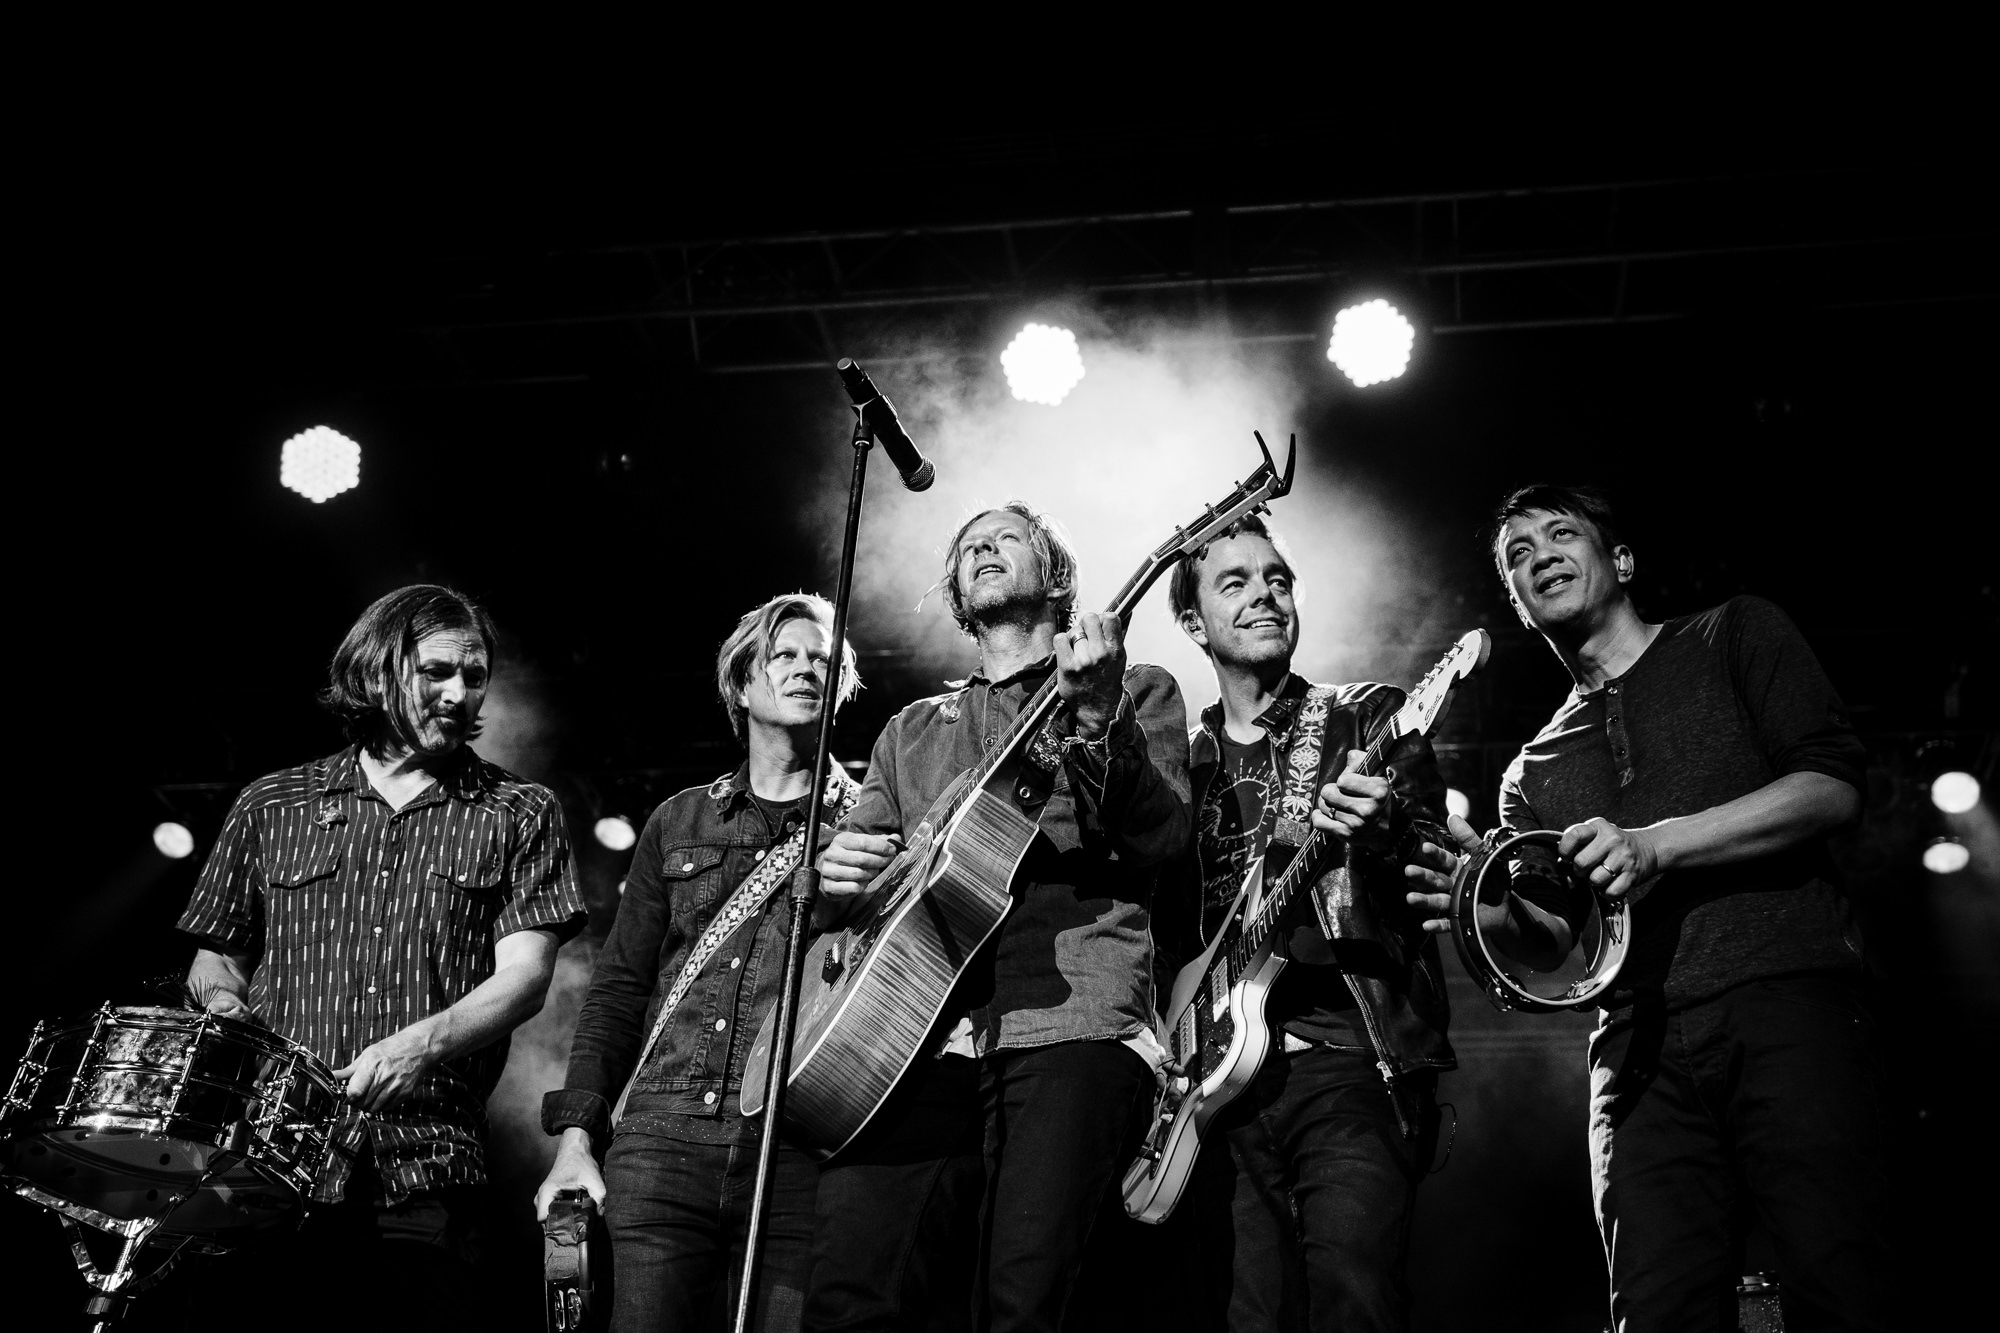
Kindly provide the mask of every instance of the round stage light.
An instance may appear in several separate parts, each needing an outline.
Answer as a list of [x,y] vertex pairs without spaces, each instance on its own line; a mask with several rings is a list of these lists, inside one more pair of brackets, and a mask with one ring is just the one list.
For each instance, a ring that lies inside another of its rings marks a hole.
[[1949,814],[1961,814],[1972,810],[1979,802],[1981,790],[1978,780],[1972,774],[1961,771],[1951,771],[1940,775],[1931,786],[1931,799],[1939,810]]
[[190,830],[180,822],[168,821],[156,825],[152,835],[155,847],[165,857],[175,860],[183,859],[191,855],[194,849],[194,839]]
[[358,485],[361,449],[356,442],[327,427],[317,426],[302,432],[285,441],[281,450],[280,480],[283,485],[317,504]]
[[1407,368],[1414,341],[1414,326],[1386,300],[1375,299],[1341,310],[1336,317],[1326,356],[1359,388],[1401,376]]
[[1923,852],[1923,865],[1934,874],[1947,875],[1963,870],[1970,862],[1970,853],[1965,845],[1951,838],[1941,838],[1932,842]]
[[601,845],[613,851],[627,851],[635,845],[637,834],[630,820],[621,815],[599,818],[594,827],[594,835]]
[[1066,329],[1037,323],[1028,323],[1003,352],[1001,361],[1013,398],[1049,406],[1058,405],[1086,374],[1074,333]]
[[1457,816],[1462,819],[1469,818],[1470,805],[1469,798],[1465,793],[1455,788],[1447,788],[1445,801],[1448,814]]

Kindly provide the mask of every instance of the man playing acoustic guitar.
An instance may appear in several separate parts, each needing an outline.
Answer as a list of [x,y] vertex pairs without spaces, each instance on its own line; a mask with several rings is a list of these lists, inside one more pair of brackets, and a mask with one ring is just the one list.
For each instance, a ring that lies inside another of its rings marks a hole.
[[1314,906],[1280,918],[1274,957],[1286,960],[1261,998],[1273,1040],[1255,1079],[1215,1119],[1190,1181],[1209,1291],[1232,1333],[1283,1329],[1400,1330],[1408,1325],[1404,1267],[1416,1189],[1435,1150],[1435,1076],[1456,1064],[1445,1034],[1449,1011],[1436,947],[1406,898],[1400,854],[1444,823],[1444,789],[1428,739],[1417,732],[1387,747],[1385,777],[1358,772],[1363,753],[1405,701],[1403,691],[1384,685],[1314,686],[1290,669],[1300,630],[1291,564],[1261,518],[1245,518],[1175,569],[1168,594],[1177,623],[1211,659],[1220,694],[1193,734],[1191,757],[1200,897],[1171,921],[1161,908],[1161,937],[1183,941],[1197,921],[1206,941],[1225,926],[1255,861],[1279,866],[1314,826],[1344,840],[1306,896]]
[[822,1171],[810,1329],[950,1326],[957,1304],[949,1272],[966,1248],[968,1211],[979,1204],[980,1130],[985,1164],[975,1315],[982,1330],[1057,1329],[1093,1222],[1143,1127],[1155,1084],[1150,906],[1157,871],[1182,855],[1190,834],[1184,708],[1173,678],[1157,666],[1127,666],[1118,616],[1074,611],[1077,565],[1068,544],[1040,513],[1017,501],[969,519],[946,548],[943,590],[958,625],[979,644],[980,667],[950,692],[907,706],[881,733],[858,802],[818,864],[830,906],[854,906],[954,779],[977,763],[1053,673],[1066,709],[1027,748],[1021,800],[1040,805],[1038,827],[1012,881],[1013,905],[959,984],[937,1032],[946,1054],[923,1054],[874,1123]]

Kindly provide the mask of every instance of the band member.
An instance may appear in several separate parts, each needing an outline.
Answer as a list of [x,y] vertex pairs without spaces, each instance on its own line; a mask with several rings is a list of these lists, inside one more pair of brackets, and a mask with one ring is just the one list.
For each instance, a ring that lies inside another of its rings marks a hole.
[[1276,953],[1288,960],[1266,997],[1265,1014],[1277,1038],[1252,1084],[1221,1113],[1194,1172],[1198,1242],[1212,1273],[1217,1319],[1233,1330],[1321,1329],[1384,1330],[1407,1328],[1405,1260],[1418,1182],[1429,1167],[1435,1141],[1437,1073],[1456,1065],[1446,1034],[1448,1008],[1436,945],[1407,901],[1398,848],[1410,850],[1442,825],[1444,787],[1427,739],[1407,736],[1390,749],[1385,777],[1354,771],[1372,737],[1405,701],[1402,691],[1385,685],[1316,686],[1291,670],[1300,631],[1292,564],[1265,522],[1251,515],[1177,566],[1169,586],[1170,607],[1180,627],[1208,654],[1220,692],[1191,737],[1201,940],[1223,928],[1255,861],[1305,836],[1304,818],[1347,843],[1279,932]]
[[[1543,635],[1576,684],[1547,726],[1516,757],[1503,780],[1500,815],[1510,829],[1562,829],[1559,856],[1608,897],[1631,897],[1631,947],[1591,1041],[1590,1142],[1597,1214],[1609,1263],[1614,1323],[1620,1331],[1733,1329],[1743,1221],[1753,1209],[1774,1237],[1788,1328],[1890,1329],[1884,1105],[1850,913],[1827,849],[1828,835],[1859,818],[1865,753],[1832,686],[1798,631],[1775,605],[1747,595],[1664,624],[1644,621],[1629,595],[1636,562],[1603,495],[1589,488],[1535,485],[1509,495],[1498,511],[1491,550],[1521,621]],[[1441,857],[1411,900],[1439,912],[1449,907]],[[1462,821],[1452,829],[1461,847],[1472,845]]]
[[[600,952],[575,1031],[564,1087],[545,1096],[542,1126],[562,1138],[555,1161],[535,1200],[544,1218],[556,1190],[583,1188],[602,1206],[613,1251],[612,1331],[723,1327],[740,1283],[763,1121],[742,1116],[738,1101],[747,1054],[782,985],[791,914],[787,886],[800,862],[832,636],[833,607],[816,595],[794,594],[774,598],[745,614],[721,647],[716,664],[717,691],[747,758],[735,771],[671,797],[653,812],[637,843],[616,918]],[[771,1333],[798,1328],[811,1254],[817,1166],[805,1153],[782,1145],[777,1150],[758,1270],[756,1326]],[[827,828],[851,802],[854,784],[835,766],[821,816]],[[860,688],[852,648],[844,650],[839,706]]]
[[211,1012],[260,1022],[318,1054],[346,1084],[346,1107],[297,1243],[254,1263],[252,1279],[311,1293],[315,1312],[369,1310],[454,1324],[479,1305],[480,1187],[486,1179],[485,1108],[505,1065],[510,1030],[540,1010],[560,943],[586,919],[559,804],[547,788],[521,781],[472,752],[495,649],[488,615],[452,589],[419,584],[388,593],[363,612],[336,652],[322,702],[342,720],[350,745],[332,756],[256,780],[236,801],[178,927],[199,941],[187,987]]
[[1068,543],[1038,511],[1016,501],[967,520],[947,546],[942,587],[951,613],[980,649],[979,669],[949,692],[907,706],[881,733],[859,801],[819,863],[825,891],[836,905],[859,898],[955,777],[975,765],[1053,673],[1065,707],[1027,755],[1052,781],[1036,834],[1011,882],[1015,903],[960,991],[962,1023],[943,1057],[921,1060],[901,1091],[917,1108],[829,1164],[822,1176],[814,1290],[806,1321],[811,1328],[922,1328],[933,1311],[952,1313],[941,1277],[965,1202],[978,1197],[952,1116],[954,1106],[985,1134],[975,1319],[982,1330],[1056,1329],[1093,1222],[1143,1128],[1161,1053],[1152,1032],[1150,904],[1157,871],[1183,854],[1189,834],[1184,707],[1172,677],[1154,666],[1127,666],[1119,618],[1075,610],[1077,563]]

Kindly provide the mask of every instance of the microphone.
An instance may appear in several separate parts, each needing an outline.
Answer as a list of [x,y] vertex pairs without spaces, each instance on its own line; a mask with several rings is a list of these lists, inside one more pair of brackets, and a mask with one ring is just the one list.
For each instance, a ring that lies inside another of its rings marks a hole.
[[864,426],[882,446],[897,469],[906,488],[913,491],[928,490],[935,478],[935,467],[921,453],[903,428],[893,407],[874,385],[862,367],[851,358],[841,358],[836,367],[853,404],[859,411]]

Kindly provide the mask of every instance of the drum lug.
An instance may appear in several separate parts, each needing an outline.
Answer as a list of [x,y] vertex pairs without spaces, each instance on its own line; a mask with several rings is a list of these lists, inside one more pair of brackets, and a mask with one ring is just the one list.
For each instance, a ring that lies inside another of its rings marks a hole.
[[[218,1155],[239,1160],[247,1154],[254,1137],[251,1125],[240,1119],[233,1122],[217,1134],[214,1142]],[[215,1167],[211,1158],[211,1171]]]

